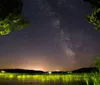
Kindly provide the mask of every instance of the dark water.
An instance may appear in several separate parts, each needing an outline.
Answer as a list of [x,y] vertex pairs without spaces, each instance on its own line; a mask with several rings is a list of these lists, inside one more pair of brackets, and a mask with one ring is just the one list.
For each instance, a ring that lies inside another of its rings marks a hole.
[[15,83],[17,82],[13,83],[15,82],[11,83],[6,83],[8,82],[4,83],[0,83],[0,85],[86,85],[86,83],[84,82],[79,82],[67,83],[60,82],[52,83],[53,82],[43,83],[36,82],[34,83],[30,82],[26,83]]
[[[73,75],[75,74],[71,75],[70,74],[68,75],[30,75],[32,76],[28,75],[23,75],[9,74],[2,74],[0,78],[0,85],[87,85],[87,80],[88,81],[89,81],[87,77],[83,77],[81,74],[81,76],[77,75]],[[89,84],[88,85],[94,85],[90,82],[88,82]]]
[[87,85],[85,81],[80,81],[66,82],[61,81],[51,82],[53,81],[49,82],[41,82],[37,81],[39,82],[33,81],[20,81],[12,80],[6,81],[2,80],[1,82],[0,80],[0,85]]

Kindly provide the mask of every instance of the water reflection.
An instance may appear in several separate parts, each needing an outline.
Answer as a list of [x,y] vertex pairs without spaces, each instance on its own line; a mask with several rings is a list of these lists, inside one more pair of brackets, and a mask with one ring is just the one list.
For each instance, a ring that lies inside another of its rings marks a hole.
[[86,83],[81,81],[79,82],[80,81],[76,82],[66,82],[68,83],[62,82],[54,82],[56,83],[52,82],[45,83],[35,82],[22,82],[24,83],[20,82],[4,82],[0,83],[0,85],[86,85]]
[[49,75],[50,74],[42,75],[26,75],[16,74],[6,73],[4,74],[0,74],[0,85],[86,85],[86,77],[85,77],[81,75],[73,74],[74,75],[70,74],[64,75],[58,75],[60,74],[56,75],[52,74],[54,75],[51,74]]

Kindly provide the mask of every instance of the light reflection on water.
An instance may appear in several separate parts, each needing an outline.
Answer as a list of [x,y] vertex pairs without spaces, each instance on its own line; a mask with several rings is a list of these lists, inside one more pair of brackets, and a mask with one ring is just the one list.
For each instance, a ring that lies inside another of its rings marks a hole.
[[60,74],[56,75],[33,75],[29,76],[31,75],[27,75],[13,74],[8,73],[10,74],[5,73],[7,74],[1,74],[0,77],[0,85],[86,85],[86,83],[84,79],[87,79],[84,77],[81,76],[83,75],[74,75],[70,74],[64,75],[58,75]]
[[11,82],[7,82],[3,83],[5,82],[0,83],[0,85],[86,85],[86,83],[81,81],[75,82],[65,82],[67,83],[63,82],[58,82],[60,81],[54,82],[48,82],[44,83],[38,82],[17,82],[9,81]]

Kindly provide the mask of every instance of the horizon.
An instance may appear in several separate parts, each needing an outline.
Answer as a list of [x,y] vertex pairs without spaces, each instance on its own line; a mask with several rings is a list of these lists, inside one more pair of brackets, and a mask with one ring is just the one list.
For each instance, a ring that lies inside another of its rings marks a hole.
[[95,67],[80,67],[82,68],[78,68],[73,70],[40,70],[30,69],[18,68],[0,68],[0,70],[8,70],[6,69],[10,70],[8,69],[17,70],[29,70],[36,71],[49,72],[54,72],[52,71],[57,72],[64,72],[73,71],[81,69],[92,68],[97,68]]

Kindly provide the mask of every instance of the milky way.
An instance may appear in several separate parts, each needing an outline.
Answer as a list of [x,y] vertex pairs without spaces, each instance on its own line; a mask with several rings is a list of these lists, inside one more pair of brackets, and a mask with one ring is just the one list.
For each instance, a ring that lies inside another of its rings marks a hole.
[[[64,32],[64,31],[61,25],[62,25],[63,20],[61,19],[63,18],[61,12],[60,14],[60,10],[62,12],[60,9],[60,5],[61,7],[66,9],[67,12],[67,9],[70,9],[68,8],[73,9],[71,10],[72,12],[74,8],[75,9],[79,10],[77,8],[77,6],[81,4],[76,5],[78,4],[77,3],[75,4],[72,3],[72,4],[68,4],[71,3],[69,0],[69,3],[67,1],[63,0],[61,0],[63,1],[59,0],[57,3],[56,0],[50,2],[55,4],[50,4],[49,2],[51,1],[42,0],[40,1],[45,3],[41,3],[40,9],[41,7],[45,14],[46,15],[52,18],[52,24],[54,28],[55,30],[56,28],[56,34],[55,36],[57,37],[54,37],[59,39],[57,40],[58,39],[54,40],[58,43],[59,41],[59,44],[61,47],[63,51],[64,55],[62,58],[62,59],[66,59],[67,60],[67,64],[66,62],[67,66],[68,66],[72,65],[73,67],[73,63],[75,66],[76,62],[80,67],[80,60],[78,59],[84,59],[84,57],[87,57],[87,55],[85,53],[90,51],[90,52],[94,52],[94,49],[92,49],[97,47],[89,46],[88,42],[91,42],[89,41],[93,42],[93,40],[91,40],[92,35],[88,34],[85,33],[84,30],[81,29],[77,30],[78,28],[77,29],[75,28],[74,27],[73,30],[70,31],[71,28],[72,30],[72,28],[67,27],[69,26],[64,27],[66,32]],[[77,22],[75,20],[71,19],[69,20],[70,23],[70,20],[73,22],[70,24],[74,24],[73,23],[76,24]],[[95,55],[91,55],[89,52],[90,55],[88,55],[88,58],[87,59],[94,56]],[[81,0],[78,3],[84,4],[85,3]],[[91,60],[91,58],[89,62],[88,60],[86,63],[90,62]],[[83,57],[84,53],[86,55]],[[78,58],[82,56],[83,58]],[[78,53],[80,51],[82,52]],[[84,60],[82,61],[85,62]],[[85,8],[84,10],[86,10]],[[84,13],[83,11],[82,13]],[[70,32],[72,31],[72,33]],[[78,52],[76,51],[78,50]],[[63,7],[62,6],[63,4]],[[85,18],[85,15],[84,16]],[[76,30],[78,31],[75,31]],[[84,45],[85,44],[87,45]],[[91,48],[92,47],[94,48]]]
[[23,10],[22,14],[26,17],[27,17],[30,23],[30,26],[18,32],[14,32],[9,35],[5,36],[0,36],[0,48],[1,46],[0,53],[0,58],[1,56],[0,63],[0,68],[19,68],[38,69],[40,68],[46,70],[70,70],[82,67],[86,67],[91,66],[93,62],[97,55],[99,55],[100,51],[100,33],[99,31],[95,31],[93,26],[89,23],[88,22],[86,18],[87,14],[91,13],[92,11],[89,4],[88,3],[84,3],[83,0],[76,0],[78,1],[72,0],[23,0]]

